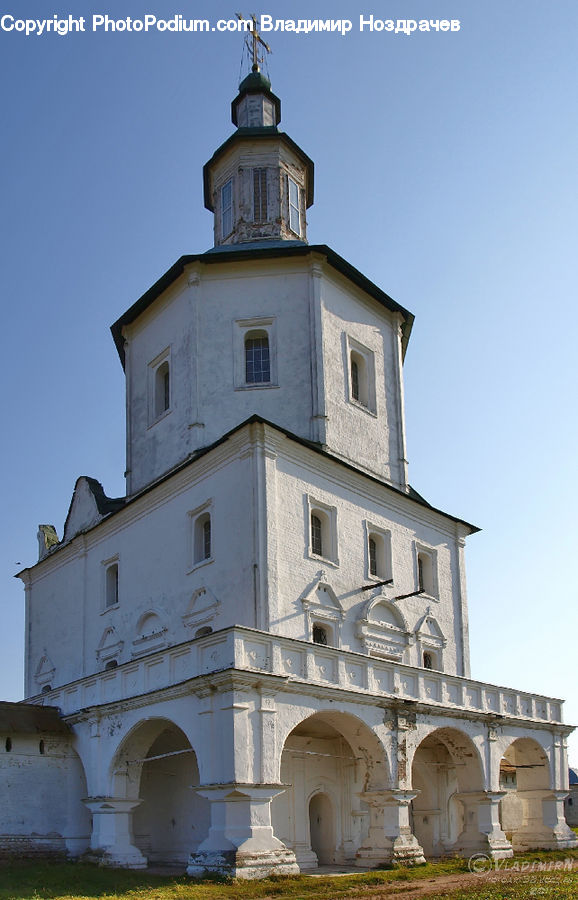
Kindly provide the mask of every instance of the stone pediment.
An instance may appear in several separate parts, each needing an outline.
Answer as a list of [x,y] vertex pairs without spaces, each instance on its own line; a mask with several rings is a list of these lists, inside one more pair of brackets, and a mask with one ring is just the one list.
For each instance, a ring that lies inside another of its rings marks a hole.
[[344,617],[344,610],[335,592],[326,579],[326,573],[322,570],[312,587],[301,600],[304,610],[315,615],[321,615],[326,618],[330,618],[341,621]]
[[445,647],[447,642],[439,624],[431,612],[431,607],[428,607],[425,614],[418,622],[415,628],[415,632],[416,638],[422,642],[431,646]]

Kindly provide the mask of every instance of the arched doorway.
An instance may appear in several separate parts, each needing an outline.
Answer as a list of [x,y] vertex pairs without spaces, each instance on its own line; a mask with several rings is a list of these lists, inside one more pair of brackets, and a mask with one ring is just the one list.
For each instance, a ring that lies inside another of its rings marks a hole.
[[304,870],[328,864],[355,864],[357,853],[368,833],[370,824],[370,808],[363,798],[364,792],[388,789],[388,770],[384,750],[372,729],[355,716],[340,712],[327,711],[317,713],[301,721],[287,736],[282,750],[280,781],[291,786],[285,792],[274,799],[272,805],[272,819],[275,835],[294,851],[299,865]]
[[544,749],[532,738],[520,738],[513,741],[505,752],[500,764],[500,790],[505,792],[500,804],[500,821],[502,828],[512,843],[514,850],[524,850],[546,846],[545,842],[552,837],[545,825],[544,820],[543,800],[551,795],[550,784],[550,765]]
[[415,752],[412,768],[412,786],[418,793],[412,804],[412,829],[426,857],[437,857],[458,849],[467,831],[477,832],[475,811],[468,811],[468,797],[483,790],[483,774],[477,750],[469,737],[456,729],[446,728],[436,730],[424,739]]
[[309,803],[309,817],[311,850],[317,855],[318,865],[330,865],[335,862],[334,814],[332,804],[328,794],[320,792],[312,796]]
[[134,809],[133,820],[134,843],[150,862],[161,864],[185,864],[190,854],[206,836],[209,826],[209,814],[208,801],[198,796],[193,789],[200,782],[195,752],[183,731],[173,723],[165,719],[153,719],[142,723],[126,738],[116,756],[114,779],[116,797],[139,798],[142,802]]

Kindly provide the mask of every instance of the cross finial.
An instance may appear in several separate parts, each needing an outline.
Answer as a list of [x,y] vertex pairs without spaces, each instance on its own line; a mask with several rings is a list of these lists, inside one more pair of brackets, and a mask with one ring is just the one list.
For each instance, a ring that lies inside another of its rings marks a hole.
[[[250,18],[252,25],[250,29],[250,35],[246,35],[246,44],[252,57],[252,72],[259,72],[260,69],[259,64],[263,61],[264,57],[259,58],[259,43],[268,53],[272,52],[270,47],[262,38],[258,30],[256,14],[252,14]],[[242,21],[249,21],[241,13],[237,13],[237,18]]]

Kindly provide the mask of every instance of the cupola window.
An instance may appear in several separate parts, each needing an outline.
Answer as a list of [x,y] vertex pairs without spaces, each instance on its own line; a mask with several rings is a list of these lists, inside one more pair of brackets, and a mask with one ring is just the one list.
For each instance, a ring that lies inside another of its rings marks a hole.
[[289,224],[291,231],[300,236],[301,232],[300,194],[300,190],[298,185],[292,178],[288,177],[288,190],[289,212]]
[[267,212],[267,172],[266,168],[255,168],[253,171],[253,191],[254,213],[254,223],[262,223],[266,222],[268,217]]
[[232,187],[232,179],[230,179],[221,187],[221,223],[222,237],[225,238],[233,231],[233,210]]

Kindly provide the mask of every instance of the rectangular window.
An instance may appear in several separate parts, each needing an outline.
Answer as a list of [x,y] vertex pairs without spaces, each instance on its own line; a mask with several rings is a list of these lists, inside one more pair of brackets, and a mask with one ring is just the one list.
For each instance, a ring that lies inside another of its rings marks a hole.
[[106,570],[105,601],[106,608],[114,606],[118,603],[119,599],[118,582],[118,563],[113,564],[108,566]]
[[249,332],[245,340],[245,354],[246,384],[270,383],[270,354],[268,337],[266,333],[258,332]]
[[232,179],[229,179],[223,186],[221,189],[221,214],[222,236],[224,239],[233,231],[233,212],[232,189]]
[[300,193],[298,184],[294,180],[289,177],[288,180],[289,217],[289,225],[291,230],[300,236],[301,234],[301,221],[299,195]]
[[255,168],[253,172],[254,213],[254,223],[263,223],[267,221],[267,170],[264,168]]

